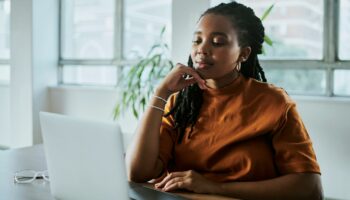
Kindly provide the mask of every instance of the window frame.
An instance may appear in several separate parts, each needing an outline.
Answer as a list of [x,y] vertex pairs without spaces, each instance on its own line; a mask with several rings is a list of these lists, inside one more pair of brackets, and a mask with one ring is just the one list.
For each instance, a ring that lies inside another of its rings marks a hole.
[[[320,69],[326,71],[326,94],[320,96],[337,97],[350,97],[349,95],[334,95],[334,71],[338,69],[345,69],[350,70],[350,61],[344,60],[340,60],[338,56],[339,44],[339,39],[340,5],[340,0],[324,0],[323,13],[324,13],[323,22],[323,59],[319,60],[262,60],[261,62],[264,68],[273,69],[302,69],[306,70],[313,69]],[[312,96],[311,94],[306,96]]]
[[58,67],[58,85],[71,85],[84,86],[84,84],[71,84],[63,83],[63,69],[65,65],[74,66],[92,65],[95,66],[102,65],[109,66],[117,68],[117,77],[120,77],[123,66],[131,62],[123,59],[123,43],[124,21],[124,0],[115,0],[114,31],[114,50],[113,59],[63,59],[62,52],[62,35],[64,23],[62,19],[63,4],[63,0],[59,0],[59,39],[58,50],[59,54]]
[[3,65],[10,65],[10,60],[8,59],[0,59],[0,66]]
[[[260,61],[263,67],[267,69],[302,69],[306,70],[315,69],[320,69],[325,71],[326,75],[326,93],[323,95],[318,95],[316,96],[341,97],[350,97],[350,95],[334,95],[334,71],[340,69],[350,70],[350,61],[346,60],[340,60],[338,56],[339,42],[340,0],[324,0],[323,13],[324,13],[323,22],[323,55],[321,60],[262,60]],[[62,38],[62,0],[60,0],[59,10],[60,17],[59,27],[60,31],[59,52],[59,74],[58,76],[59,84],[70,85],[63,83],[62,72],[64,65],[76,66],[87,65],[109,65],[112,67],[117,67],[117,77],[121,74],[122,66],[134,63],[137,61],[125,60],[123,58],[123,44],[124,22],[124,0],[115,0],[115,23],[114,43],[115,50],[113,59],[62,59],[61,52]],[[297,95],[314,96],[309,94],[295,94]]]
[[[10,67],[11,70],[10,61],[11,57],[9,58],[5,58],[7,59],[1,58],[0,59],[0,67],[8,67],[6,66]],[[0,81],[0,86],[8,86],[9,84],[9,82],[5,81]],[[4,1],[5,0],[0,0],[0,1]]]

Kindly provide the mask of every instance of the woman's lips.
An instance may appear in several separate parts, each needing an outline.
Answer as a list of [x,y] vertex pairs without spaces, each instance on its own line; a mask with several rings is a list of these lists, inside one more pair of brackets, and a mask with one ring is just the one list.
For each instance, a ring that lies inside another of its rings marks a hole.
[[201,69],[205,69],[213,65],[212,63],[200,61],[196,61],[195,64],[196,62],[196,68]]

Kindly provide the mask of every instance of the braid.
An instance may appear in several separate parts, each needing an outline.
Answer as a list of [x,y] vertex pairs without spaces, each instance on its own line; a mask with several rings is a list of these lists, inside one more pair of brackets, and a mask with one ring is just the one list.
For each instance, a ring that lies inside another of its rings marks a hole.
[[[260,64],[257,55],[262,53],[262,44],[264,41],[264,28],[259,18],[255,16],[254,11],[250,8],[242,4],[236,2],[226,3],[222,3],[217,6],[210,8],[203,13],[201,17],[208,14],[213,14],[225,16],[230,20],[237,33],[239,45],[242,47],[251,47],[251,53],[249,57],[246,61],[241,63],[241,72],[244,76],[265,82],[267,81],[263,69]],[[174,107],[164,116],[173,115],[175,122],[175,129],[177,130],[178,136],[177,140],[180,144],[185,134],[186,128],[191,125],[189,136],[191,135],[194,126],[197,120],[203,101],[202,91],[199,87],[197,83],[196,83],[184,89],[179,92],[176,98]],[[193,68],[193,64],[191,56],[188,61],[188,66]]]
[[257,55],[250,55],[250,56],[247,61],[242,63],[242,67],[241,72],[244,76],[248,77],[253,78],[260,81],[267,82],[267,80],[265,76],[265,74],[262,67],[261,66]]
[[[174,107],[168,112],[165,116],[173,115],[175,120],[175,128],[178,133],[178,143],[181,143],[183,137],[185,132],[186,127],[191,123],[191,128],[190,133],[192,133],[195,124],[203,101],[202,93],[204,92],[199,88],[198,84],[193,84],[186,88],[185,88],[179,92],[176,98]],[[193,68],[193,63],[191,57],[189,57],[188,66]]]

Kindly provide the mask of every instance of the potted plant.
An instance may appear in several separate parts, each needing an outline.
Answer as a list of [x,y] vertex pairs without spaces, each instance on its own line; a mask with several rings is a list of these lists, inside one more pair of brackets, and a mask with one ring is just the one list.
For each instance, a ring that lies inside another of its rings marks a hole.
[[163,27],[160,33],[159,41],[158,39],[148,52],[145,57],[141,58],[137,63],[133,65],[127,70],[123,74],[118,84],[118,86],[121,91],[121,95],[114,110],[114,119],[118,118],[123,113],[131,107],[134,117],[139,118],[139,112],[144,110],[149,98],[152,94],[155,87],[161,79],[163,79],[174,66],[173,62],[170,59],[170,50],[168,45],[164,41],[164,37],[165,27]]

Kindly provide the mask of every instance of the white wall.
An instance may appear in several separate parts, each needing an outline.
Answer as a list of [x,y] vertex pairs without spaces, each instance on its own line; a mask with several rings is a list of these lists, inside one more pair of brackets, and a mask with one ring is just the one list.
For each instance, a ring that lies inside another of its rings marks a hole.
[[[50,103],[49,107],[49,111],[77,117],[87,118],[97,120],[113,121],[113,111],[115,107],[118,95],[117,90],[112,88],[104,88],[82,87],[67,87],[64,86],[60,87],[53,87],[49,88]],[[137,121],[130,113],[126,114],[120,117],[118,121],[124,134],[124,145],[126,146],[131,139],[133,133],[136,129],[137,125]]]
[[10,62],[11,68],[10,99],[11,97],[10,113],[11,147],[20,147],[33,145],[42,141],[40,132],[38,111],[42,110],[46,110],[48,105],[47,86],[57,84],[58,43],[58,0],[12,0],[11,3],[11,53],[11,58]]
[[10,20],[11,26],[11,42],[11,58],[10,62],[11,70],[11,80],[10,87],[11,91],[10,96],[12,102],[10,106],[11,126],[11,147],[12,145],[12,138],[16,138],[16,146],[31,146],[33,142],[32,128],[33,130],[32,109],[33,100],[32,91],[32,60],[31,56],[32,46],[32,1],[13,0],[15,1],[11,1],[11,10],[17,12],[11,12]]
[[316,152],[317,158],[321,168],[322,180],[326,196],[342,199],[350,199],[350,175],[349,171],[350,167],[350,147],[349,143],[350,139],[350,123],[349,119],[350,107],[350,99],[320,98],[303,98],[297,97],[298,109],[302,117],[312,139],[314,144],[314,148]]

